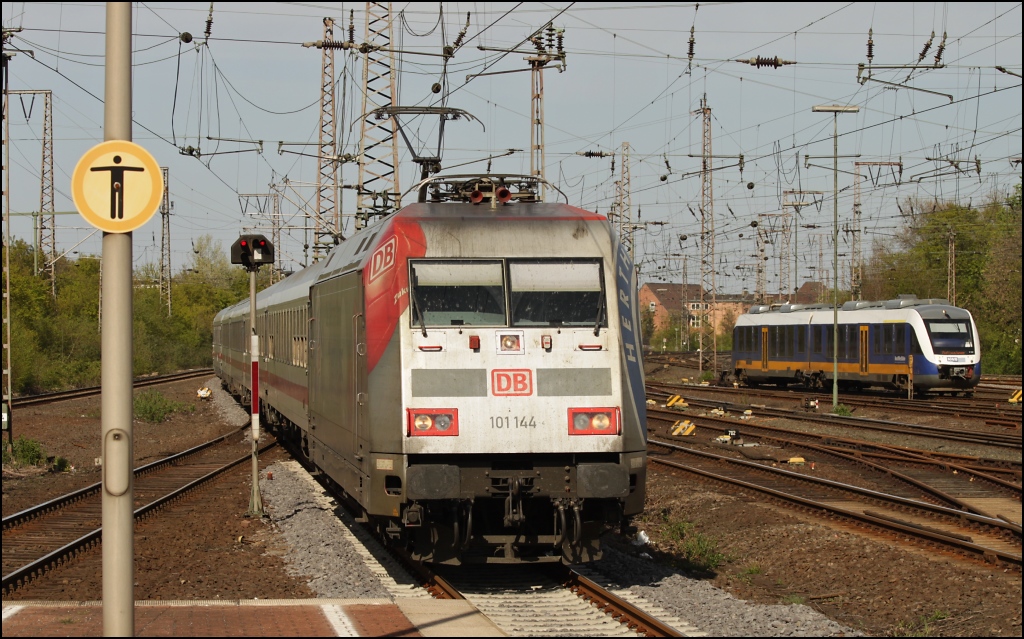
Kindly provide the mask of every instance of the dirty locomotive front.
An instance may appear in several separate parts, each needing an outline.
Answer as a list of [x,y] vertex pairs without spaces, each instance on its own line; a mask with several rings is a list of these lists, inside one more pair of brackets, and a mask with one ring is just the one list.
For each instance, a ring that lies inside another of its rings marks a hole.
[[[402,544],[415,559],[439,563],[586,562],[601,557],[600,536],[642,510],[645,496],[646,420],[634,268],[605,217],[567,205],[535,202],[526,190],[507,202],[438,201],[412,204],[341,241],[323,260],[258,293],[256,331],[259,338],[259,409],[263,420],[351,498],[381,533]],[[214,362],[219,376],[242,401],[251,403],[249,303],[245,301],[220,312],[214,320]]]

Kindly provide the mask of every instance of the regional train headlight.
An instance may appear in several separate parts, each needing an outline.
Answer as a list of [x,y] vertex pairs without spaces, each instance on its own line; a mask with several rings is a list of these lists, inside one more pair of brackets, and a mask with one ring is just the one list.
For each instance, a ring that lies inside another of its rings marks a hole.
[[415,416],[413,424],[415,429],[419,431],[425,431],[430,429],[433,424],[433,421],[429,415],[420,414]]
[[594,415],[591,420],[591,424],[594,429],[605,431],[610,427],[611,423],[609,416],[603,413],[599,413]]

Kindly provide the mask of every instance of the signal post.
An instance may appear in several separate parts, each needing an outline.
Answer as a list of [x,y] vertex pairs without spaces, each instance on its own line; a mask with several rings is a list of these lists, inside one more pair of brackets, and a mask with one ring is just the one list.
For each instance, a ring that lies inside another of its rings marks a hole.
[[261,495],[259,490],[258,463],[258,441],[260,433],[259,414],[259,340],[256,328],[256,275],[261,265],[274,263],[274,245],[261,235],[243,235],[231,246],[231,263],[241,265],[249,272],[250,308],[250,331],[251,403],[252,475],[252,487],[249,508],[246,515],[252,517],[261,517],[265,516]]

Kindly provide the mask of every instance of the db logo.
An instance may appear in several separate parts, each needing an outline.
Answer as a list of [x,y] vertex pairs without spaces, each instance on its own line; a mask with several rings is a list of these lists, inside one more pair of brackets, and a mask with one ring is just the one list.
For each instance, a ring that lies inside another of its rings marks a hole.
[[370,259],[370,274],[369,281],[371,282],[388,270],[394,265],[396,257],[396,250],[397,242],[395,237],[391,237],[388,241],[378,248],[372,255]]
[[532,373],[531,369],[496,369],[491,371],[491,387],[493,396],[528,396],[533,394]]

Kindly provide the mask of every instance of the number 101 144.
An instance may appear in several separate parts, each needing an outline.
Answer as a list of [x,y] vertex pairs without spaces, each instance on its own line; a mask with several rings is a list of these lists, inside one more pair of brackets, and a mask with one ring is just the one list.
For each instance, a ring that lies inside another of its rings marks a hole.
[[535,416],[492,416],[490,419],[492,429],[508,429],[535,428],[537,427]]

